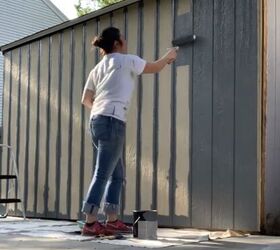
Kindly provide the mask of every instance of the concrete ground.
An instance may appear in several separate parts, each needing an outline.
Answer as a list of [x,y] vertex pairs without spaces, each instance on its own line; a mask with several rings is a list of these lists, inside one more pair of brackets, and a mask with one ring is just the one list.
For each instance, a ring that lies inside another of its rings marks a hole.
[[[19,218],[10,217],[6,219],[1,219],[0,224],[0,250],[7,250],[16,249],[27,250],[68,249],[98,249],[102,250],[121,249],[143,250],[145,248],[141,247],[131,246],[124,244],[127,240],[131,242],[127,237],[122,243],[121,240],[114,241],[106,240],[99,242],[90,238],[86,238],[80,235],[79,228],[76,222],[62,221],[40,220],[29,219],[24,221]],[[156,249],[166,249],[179,250],[183,249],[206,250],[219,250],[223,249],[230,250],[250,250],[280,250],[280,237],[253,235],[246,237],[233,237],[221,240],[209,241],[208,239],[210,231],[191,229],[184,229],[180,230],[168,229],[158,229],[158,236],[160,240],[154,241],[141,241],[141,246],[146,245],[149,250],[154,244],[170,242],[175,239],[183,244],[174,246],[162,247],[163,245],[158,245]],[[196,243],[193,239],[190,244],[191,235],[195,235],[194,239],[199,239]],[[66,236],[69,238],[62,238]]]
[[[0,243],[0,249],[3,250],[17,249],[26,250],[30,250],[65,249],[76,249],[74,250],[91,249],[106,250],[121,249],[128,250],[126,249],[141,250],[146,249],[140,247],[120,246],[108,244],[93,242],[95,241],[84,241],[86,242],[60,240],[45,238],[35,238],[26,236],[16,235],[5,235],[5,238],[1,234]],[[243,249],[249,250],[280,250],[280,237],[258,236],[252,236],[244,238],[233,238],[221,240],[205,242],[186,244],[182,246],[178,246],[162,248],[156,248],[159,249],[166,249],[178,250],[182,249],[207,250],[219,250],[223,249],[230,250],[236,249],[235,250]]]

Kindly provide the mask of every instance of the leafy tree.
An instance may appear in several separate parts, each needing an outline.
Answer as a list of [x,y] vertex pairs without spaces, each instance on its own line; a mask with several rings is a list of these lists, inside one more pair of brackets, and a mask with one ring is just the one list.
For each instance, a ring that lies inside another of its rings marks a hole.
[[89,13],[95,10],[94,7],[88,6],[89,5],[85,6],[83,5],[82,0],[80,0],[77,2],[79,3],[74,5],[76,9],[77,14],[79,17]]
[[123,0],[78,0],[78,3],[74,5],[76,9],[78,16],[82,16],[100,8],[102,8],[115,3],[122,1]]
[[121,1],[123,0],[97,0],[98,4],[100,7],[104,7]]

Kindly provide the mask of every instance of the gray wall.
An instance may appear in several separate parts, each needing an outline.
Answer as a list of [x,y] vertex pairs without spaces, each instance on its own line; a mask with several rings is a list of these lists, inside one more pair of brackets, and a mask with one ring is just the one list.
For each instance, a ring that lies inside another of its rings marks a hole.
[[267,3],[267,43],[268,41],[267,50],[267,88],[266,125],[266,142],[265,181],[265,188],[264,192],[265,196],[265,206],[266,228],[268,232],[280,233],[280,188],[279,184],[280,170],[280,99],[280,70],[279,72],[280,64],[280,20],[279,16],[280,10],[280,2],[276,0],[269,0]]
[[[259,93],[258,70],[258,0],[197,0],[193,1],[145,0],[143,6],[141,2],[96,18],[89,19],[53,34],[6,52],[5,57],[4,141],[15,146],[29,216],[77,219],[81,215],[79,210],[91,176],[94,157],[87,131],[88,112],[80,104],[81,94],[87,74],[98,61],[98,52],[90,49],[90,42],[94,34],[111,24],[118,26],[128,39],[128,48],[130,53],[138,54],[150,61],[165,53],[172,38],[195,33],[199,38],[193,46],[181,47],[177,62],[157,75],[145,75],[139,78],[128,119],[125,156],[127,181],[122,200],[122,216],[127,221],[131,221],[131,210],[136,209],[158,209],[159,225],[208,228],[231,228],[249,230],[259,230],[259,201],[258,130]],[[2,172],[6,170],[8,155],[3,154]]]
[[243,0],[229,1],[194,1],[194,31],[201,39],[195,44],[193,52],[192,116],[192,219],[193,225],[200,227],[223,228],[245,228],[253,230],[258,228],[259,222],[259,204],[258,200],[259,190],[258,185],[259,181],[257,157],[258,133],[257,129],[258,123],[257,111],[259,107],[258,96],[258,48],[258,30],[257,17],[258,1]]
[[[0,0],[0,8],[1,12],[0,19],[0,46],[4,45],[39,31],[50,27],[68,20],[49,0],[23,0],[25,1],[17,0]],[[0,128],[2,125],[2,104],[3,82],[3,57],[1,52],[0,55]]]

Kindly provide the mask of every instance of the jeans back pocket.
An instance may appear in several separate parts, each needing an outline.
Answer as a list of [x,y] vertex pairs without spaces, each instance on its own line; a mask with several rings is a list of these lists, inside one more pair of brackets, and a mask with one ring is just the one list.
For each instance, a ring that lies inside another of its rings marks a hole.
[[110,140],[111,134],[111,128],[110,117],[102,116],[97,116],[91,120],[91,129],[92,135],[94,140]]

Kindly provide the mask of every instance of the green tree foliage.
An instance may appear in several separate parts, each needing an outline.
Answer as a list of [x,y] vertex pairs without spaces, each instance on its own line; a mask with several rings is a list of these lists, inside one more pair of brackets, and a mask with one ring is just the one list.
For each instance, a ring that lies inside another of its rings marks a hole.
[[102,8],[115,3],[122,1],[123,0],[78,0],[78,2],[75,6],[78,16],[82,16],[100,8]]
[[121,1],[123,0],[95,0],[97,1],[99,6],[102,7],[104,7]]
[[82,5],[82,3],[83,5],[82,0],[80,0],[77,2],[79,3],[74,5],[76,9],[77,13],[77,14],[79,17],[89,13],[95,10],[93,7],[87,5],[87,6]]

